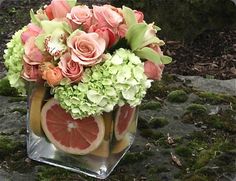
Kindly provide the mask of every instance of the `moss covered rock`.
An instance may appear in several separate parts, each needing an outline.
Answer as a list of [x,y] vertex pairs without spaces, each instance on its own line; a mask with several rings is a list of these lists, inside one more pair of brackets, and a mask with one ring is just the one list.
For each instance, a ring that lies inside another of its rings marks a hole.
[[169,102],[178,103],[182,103],[187,101],[188,97],[187,93],[183,90],[176,90],[171,92],[170,92],[167,97],[167,99]]

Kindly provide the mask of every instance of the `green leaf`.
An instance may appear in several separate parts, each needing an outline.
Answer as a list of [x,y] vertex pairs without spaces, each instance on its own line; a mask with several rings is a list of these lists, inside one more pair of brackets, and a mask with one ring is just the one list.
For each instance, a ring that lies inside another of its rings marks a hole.
[[71,8],[75,6],[77,1],[78,0],[67,0],[67,2]]
[[128,29],[128,32],[126,34],[126,38],[132,50],[133,51],[134,51],[139,48],[141,47],[139,46],[143,43],[145,32],[147,31],[148,27],[149,26],[145,23],[141,23],[133,25]]
[[59,28],[60,29],[64,29],[64,27],[63,22],[52,21],[44,20],[42,21],[41,22],[42,28],[45,32],[46,34],[50,34],[54,32],[54,30]]
[[40,50],[44,52],[45,50],[45,46],[44,46],[46,35],[47,34],[42,34],[38,36],[35,38],[35,44]]
[[163,55],[162,57],[161,55],[161,60],[163,64],[168,64],[172,62],[172,58],[168,56]]
[[31,22],[36,25],[40,27],[41,27],[41,22],[35,15],[33,9],[31,9],[30,12]]
[[135,24],[137,24],[137,21],[134,13],[133,10],[125,6],[124,7],[123,5],[122,10],[126,24],[129,26],[127,27],[130,27]]
[[157,64],[162,64],[161,57],[162,56],[153,50],[153,49],[146,47],[143,48],[135,51],[134,53],[142,59],[150,60],[151,61]]
[[161,41],[158,37],[154,37],[152,38],[151,38],[148,40],[142,43],[143,44],[139,47],[145,47],[151,44],[156,44],[160,46],[162,46],[166,43],[162,40]]
[[155,31],[160,31],[161,29],[161,28],[155,25],[152,26],[157,30]]
[[73,32],[72,28],[67,24],[69,23],[63,22],[63,29],[70,34]]

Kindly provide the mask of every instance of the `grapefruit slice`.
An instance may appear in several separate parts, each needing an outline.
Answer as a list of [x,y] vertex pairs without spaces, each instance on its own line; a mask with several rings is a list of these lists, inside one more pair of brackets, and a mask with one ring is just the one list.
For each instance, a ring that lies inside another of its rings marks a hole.
[[104,139],[98,148],[92,152],[91,151],[91,155],[99,156],[100,157],[107,158],[109,156],[110,150],[110,141],[113,135],[113,121],[112,112],[106,113],[105,111],[102,116],[103,116],[105,127],[105,132]]
[[65,111],[59,104],[56,100],[52,98],[43,106],[41,114],[41,119],[42,127],[46,135],[49,140],[53,144],[59,149],[63,151],[68,153],[80,155],[84,155],[89,153],[96,149],[101,143],[104,137],[105,132],[105,128],[104,123],[102,116],[98,116],[94,117],[91,116],[83,119],[73,119],[70,114]]
[[43,86],[39,86],[35,88],[32,93],[31,100],[30,108],[29,117],[30,122],[29,125],[34,134],[38,136],[41,136],[43,132],[42,133],[41,122],[41,109],[43,104],[44,98],[46,92],[46,88]]
[[121,140],[125,135],[128,131],[133,119],[134,119],[135,112],[135,108],[133,108],[131,107],[127,104],[123,106],[118,108],[118,110],[116,114],[115,123],[115,136],[117,140]]
[[128,132],[124,137],[124,138],[116,142],[113,148],[112,147],[112,152],[113,154],[117,154],[121,152],[130,145],[131,140],[130,137],[129,133]]

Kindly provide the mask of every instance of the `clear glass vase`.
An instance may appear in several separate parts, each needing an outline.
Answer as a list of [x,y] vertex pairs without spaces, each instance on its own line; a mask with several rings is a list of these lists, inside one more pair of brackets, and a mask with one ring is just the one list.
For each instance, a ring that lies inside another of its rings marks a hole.
[[41,109],[48,100],[52,99],[52,97],[47,89],[41,85],[33,86],[29,89],[28,96],[27,128],[27,151],[29,158],[41,162],[60,167],[76,172],[85,174],[100,179],[105,179],[113,170],[131,146],[134,140],[137,124],[138,112],[138,108],[132,108],[131,112],[132,116],[128,116],[130,115],[129,109],[117,107],[110,113],[103,113],[104,129],[104,135],[101,142],[99,144],[95,149],[85,155],[71,154],[61,150],[50,141],[44,133],[43,129],[36,130],[41,124],[39,116],[41,115]]

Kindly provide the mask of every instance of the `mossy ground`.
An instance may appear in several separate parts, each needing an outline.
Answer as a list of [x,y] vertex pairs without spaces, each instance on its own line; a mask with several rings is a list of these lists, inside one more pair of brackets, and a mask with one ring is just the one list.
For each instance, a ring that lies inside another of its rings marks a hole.
[[[141,180],[162,180],[165,178],[172,180],[176,179],[189,181],[196,180],[214,180],[218,179],[220,174],[236,173],[234,166],[236,155],[235,150],[236,116],[236,112],[232,105],[235,104],[236,98],[233,96],[200,91],[187,86],[181,81],[175,77],[167,76],[160,82],[153,82],[154,85],[145,99],[144,103],[140,107],[140,114],[138,124],[138,132],[136,140],[134,144],[111,175],[107,180],[132,180],[136,179]],[[21,172],[32,172],[34,169],[36,180],[96,180],[91,178],[58,168],[45,165],[32,161],[29,163],[25,163],[26,155],[25,144],[16,142],[7,135],[2,135],[0,138],[0,146],[1,162],[7,162],[7,170],[15,170]],[[186,97],[184,101],[176,101],[172,102],[168,100],[169,95],[180,91]],[[175,133],[173,130],[181,128],[186,125],[190,125],[188,134],[179,132]],[[7,101],[10,103],[22,101],[26,101],[25,98],[12,97]],[[179,166],[171,158],[171,153],[177,157],[183,166]],[[17,108],[11,108],[12,112],[16,111],[25,114],[25,109]],[[19,133],[24,135],[27,130],[23,129]],[[212,109],[219,108],[212,113]]]

